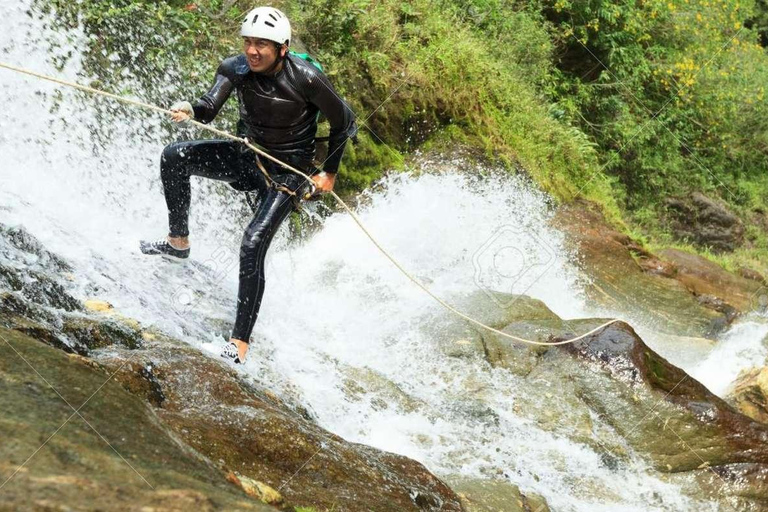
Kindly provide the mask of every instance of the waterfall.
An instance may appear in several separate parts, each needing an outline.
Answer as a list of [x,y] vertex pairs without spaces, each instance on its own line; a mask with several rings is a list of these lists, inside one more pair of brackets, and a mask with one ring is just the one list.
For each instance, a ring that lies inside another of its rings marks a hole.
[[[263,385],[301,401],[323,427],[349,440],[413,457],[439,476],[502,477],[545,497],[555,511],[717,510],[715,505],[688,498],[633,454],[629,465],[611,469],[594,449],[545,430],[518,414],[516,407],[520,395],[557,392],[557,381],[542,389],[476,358],[455,358],[441,350],[439,339],[419,327],[446,318],[447,313],[392,266],[343,211],[327,215],[320,229],[303,237],[293,236],[286,222],[268,252],[266,290],[246,366],[238,369]],[[68,277],[78,298],[109,300],[119,312],[179,338],[216,358],[234,318],[240,233],[248,221],[242,197],[224,186],[193,177],[190,262],[180,264],[139,254],[138,239],[163,237],[167,231],[167,216],[159,175],[159,157],[168,137],[131,137],[160,123],[156,114],[126,121],[89,107],[90,98],[45,82],[0,70],[0,87],[5,105],[0,117],[0,222],[24,226],[50,249],[72,262],[76,275]],[[582,280],[561,234],[547,225],[553,209],[546,196],[522,178],[503,174],[461,158],[433,162],[423,158],[411,172],[390,175],[363,194],[357,213],[384,247],[431,290],[448,301],[497,288],[538,298],[562,318],[587,317],[596,313],[584,300]],[[0,37],[1,60],[73,80],[82,80],[77,51],[83,35],[51,32],[37,16],[26,16],[27,2],[1,0],[6,21]],[[63,70],[51,65],[52,52],[74,51]],[[92,129],[109,123],[110,140],[95,145]],[[355,389],[355,380],[373,379],[371,386]],[[59,40],[56,50],[40,41]]]

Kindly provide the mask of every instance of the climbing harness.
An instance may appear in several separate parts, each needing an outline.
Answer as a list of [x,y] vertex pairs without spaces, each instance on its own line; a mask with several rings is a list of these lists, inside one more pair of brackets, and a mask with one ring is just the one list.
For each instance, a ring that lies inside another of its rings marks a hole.
[[[271,176],[262,163],[258,153],[254,156],[259,170],[260,170],[269,186],[277,190],[288,194],[293,202],[294,206],[297,211],[303,211],[303,210],[300,204],[300,199],[296,191],[291,190],[290,188],[276,182]],[[315,194],[316,187],[313,181],[307,177],[310,183],[310,190],[304,195],[304,199],[307,200]],[[252,205],[250,196],[246,195],[246,200],[253,211],[255,211],[255,205]],[[248,142],[248,138],[243,138],[244,141]]]
[[[581,340],[620,320],[613,319],[579,336],[565,340],[544,342],[517,337],[487,325],[461,312],[433,293],[413,276],[382,247],[347,204],[332,190],[328,192],[336,201],[350,216],[382,254],[407,278],[442,306],[459,317],[483,329],[508,339],[526,344],[542,346],[553,346],[569,344]],[[157,106],[117,95],[90,87],[56,78],[0,62],[0,67],[13,71],[80,90],[86,92],[111,98],[124,103],[165,114],[170,115],[171,111]],[[228,139],[242,143],[258,155],[264,157],[302,177],[314,186],[314,182],[307,174],[272,156],[263,149],[247,140],[189,118],[188,123]],[[259,160],[258,165],[271,186],[282,187],[274,182]],[[283,187],[296,201],[300,200],[295,192]],[[312,196],[314,192],[306,192],[302,198],[306,200]]]

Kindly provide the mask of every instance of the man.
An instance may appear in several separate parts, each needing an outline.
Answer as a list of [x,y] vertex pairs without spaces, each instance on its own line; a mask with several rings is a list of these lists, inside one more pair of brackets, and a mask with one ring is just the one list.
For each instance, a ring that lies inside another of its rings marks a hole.
[[[179,102],[171,108],[174,122],[182,122],[191,117],[206,124],[214,119],[231,93],[235,92],[239,102],[238,134],[264,147],[271,155],[310,175],[318,193],[331,191],[347,139],[356,135],[354,114],[335,92],[327,77],[311,63],[288,53],[291,37],[291,25],[283,12],[271,7],[259,7],[249,12],[242,25],[243,54],[225,59],[219,67],[212,88],[195,103]],[[141,241],[141,251],[145,254],[187,259],[190,252],[188,221],[190,201],[190,175],[201,176],[227,182],[237,190],[258,191],[260,201],[253,217],[245,231],[241,244],[238,299],[234,330],[222,355],[239,363],[244,362],[251,333],[259,311],[265,283],[264,268],[265,255],[273,236],[283,221],[295,207],[293,200],[305,193],[311,185],[306,179],[265,158],[260,163],[256,154],[240,143],[223,140],[204,140],[174,143],[164,149],[161,161],[161,175],[169,216],[169,235],[165,239],[154,242]],[[321,171],[313,167],[318,110],[324,114],[331,126],[327,158]],[[261,172],[260,165],[269,173],[271,180]]]

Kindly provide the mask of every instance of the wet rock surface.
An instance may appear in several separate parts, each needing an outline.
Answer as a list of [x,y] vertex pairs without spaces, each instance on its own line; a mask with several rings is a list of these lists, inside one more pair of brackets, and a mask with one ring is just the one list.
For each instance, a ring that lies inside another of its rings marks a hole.
[[[445,319],[442,333],[446,353],[454,357],[483,359],[494,368],[504,369],[524,378],[520,388],[510,396],[516,413],[535,422],[538,427],[590,446],[603,456],[605,467],[618,469],[629,463],[633,453],[647,461],[657,472],[687,488],[691,496],[703,496],[743,510],[761,511],[766,506],[768,465],[768,427],[745,416],[649,348],[627,323],[616,322],[572,344],[548,347],[528,345],[496,334],[452,324],[450,319]],[[463,305],[470,310],[488,308],[485,318],[491,326],[511,335],[538,341],[559,341],[583,334],[605,323],[607,319],[561,320],[540,301],[522,296],[504,302],[511,305],[505,312],[478,295],[474,306]],[[481,407],[485,399],[481,388],[471,394]]]
[[81,304],[69,294],[61,280],[49,277],[53,275],[69,275],[72,270],[69,264],[56,255],[47,251],[37,239],[21,227],[11,227],[0,223],[0,289],[16,292],[19,297],[34,304],[69,311],[76,311],[82,309]]
[[[598,392],[583,386],[581,396],[594,407],[599,408],[606,419],[639,451],[647,454],[661,471],[683,471],[697,468],[705,463],[711,466],[735,463],[755,463],[768,464],[768,428],[739,413],[681,370],[669,363],[645,345],[629,325],[619,322],[582,341],[563,346],[560,351],[570,354],[575,360],[587,363],[590,369],[599,371],[598,378],[608,377],[614,384],[609,388],[616,393]],[[661,430],[652,435],[645,429],[646,425],[655,430],[655,426],[642,422],[644,418],[664,421]],[[680,450],[671,447],[683,443],[688,448]],[[585,380],[584,384],[592,384],[592,380]]]
[[[260,482],[278,491],[290,504],[332,508],[339,510],[462,510],[458,498],[447,486],[415,461],[362,445],[350,443],[324,430],[307,418],[306,411],[283,402],[270,392],[245,381],[229,367],[180,342],[159,336],[153,341],[147,341],[141,350],[133,351],[121,347],[93,355],[94,359],[111,371],[117,371],[116,379],[145,397],[156,387],[162,392],[163,399],[157,413],[164,423],[188,445],[217,463],[224,472],[236,471],[242,477]],[[151,367],[152,382],[141,371]],[[122,364],[130,358],[131,366]]]
[[3,405],[3,414],[0,420],[0,473],[5,484],[0,495],[0,510],[106,510],[178,510],[186,508],[208,511],[219,510],[239,510],[266,511],[274,509],[253,500],[223,479],[220,471],[209,461],[178,441],[143,400],[128,393],[106,373],[84,358],[57,350],[16,331],[0,328],[0,401]]
[[[639,454],[648,460],[658,471],[673,473],[690,472],[712,499],[734,499],[742,510],[762,510],[768,503],[765,476],[768,472],[768,427],[738,412],[684,372],[666,361],[646,346],[629,325],[616,323],[582,341],[551,350],[531,375],[540,372],[561,379],[565,389],[573,393],[605,422]],[[704,485],[713,482],[724,485]]]
[[448,479],[452,486],[458,493],[467,512],[552,512],[543,498],[531,493],[523,494],[517,486],[507,481],[502,481],[471,479],[461,479],[463,478]]
[[576,263],[591,282],[586,284],[585,291],[589,301],[601,306],[622,311],[636,311],[639,318],[659,331],[675,335],[711,338],[726,328],[732,318],[728,314],[701,303],[685,285],[675,278],[675,270],[673,266],[644,250],[626,236],[611,228],[593,205],[583,201],[578,201],[572,204],[561,206],[553,220],[553,225],[565,233],[569,244],[581,255]]
[[[108,305],[69,303],[66,281],[51,279],[57,286],[41,286],[43,298],[8,278],[0,283],[0,332],[27,353],[36,355],[49,383],[74,387],[72,403],[85,403],[94,374],[108,381],[109,391],[86,419],[94,425],[118,415],[107,436],[89,438],[87,423],[69,433],[66,427],[51,439],[44,472],[23,465],[11,481],[18,482],[18,493],[0,496],[10,506],[53,508],[72,503],[73,508],[102,496],[105,510],[122,510],[136,503],[155,509],[172,508],[270,510],[259,499],[285,510],[298,505],[337,510],[500,510],[533,510],[547,505],[504,480],[450,481],[458,495],[416,461],[344,440],[322,429],[301,405],[290,403],[248,380],[228,366],[183,343],[116,315]],[[768,427],[743,415],[647,347],[628,324],[615,323],[574,344],[561,347],[529,346],[448,316],[420,326],[450,357],[477,360],[479,371],[510,371],[535,393],[510,394],[516,416],[530,419],[539,427],[594,448],[607,468],[620,469],[638,455],[693,496],[703,496],[748,511],[768,508]],[[703,304],[701,298],[709,294],[692,291],[676,277],[682,265],[643,252],[624,236],[605,236],[603,228],[585,228],[578,238],[597,262],[595,292],[612,304],[644,298],[651,302],[633,303],[661,322],[669,321],[669,335],[694,341],[730,322],[726,301]],[[480,292],[453,302],[461,310],[502,332],[544,342],[579,335],[604,323],[606,319],[562,320],[540,301],[521,295],[494,302]],[[30,405],[0,421],[5,436],[3,475],[12,474],[24,462],[22,453],[37,442],[38,447],[59,426],[45,416],[50,409],[65,418],[66,403],[46,388],[3,368],[4,402]],[[343,368],[349,400],[377,400],[380,407],[425,414],[423,404],[384,376],[366,368]],[[6,243],[0,265],[23,284],[26,271],[55,276],[54,270],[67,267],[24,235],[22,247],[39,252],[26,268],[8,263],[20,260],[19,247]],[[497,425],[499,416],[479,385],[468,376],[466,390],[450,413]],[[143,475],[145,471],[162,484],[146,489],[141,478],[129,485],[124,483],[135,474],[103,441],[114,439],[113,447]],[[8,367],[15,354],[6,350],[0,363]],[[23,431],[17,442],[11,433]],[[164,464],[172,458],[179,466]]]
[[757,421],[768,424],[768,367],[754,368],[743,371],[739,374],[728,393],[728,401],[744,414]]
[[665,249],[658,252],[659,256],[674,265],[676,270],[675,278],[702,301],[708,301],[713,309],[721,308],[727,315],[733,315],[736,310],[745,312],[757,309],[760,289],[765,289],[761,282],[728,272],[718,265],[709,261],[702,257],[683,251],[675,249]]

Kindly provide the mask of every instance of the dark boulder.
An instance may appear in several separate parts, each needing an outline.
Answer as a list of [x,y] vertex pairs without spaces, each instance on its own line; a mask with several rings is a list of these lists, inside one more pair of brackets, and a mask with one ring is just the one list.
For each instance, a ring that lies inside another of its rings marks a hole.
[[665,200],[669,225],[673,233],[678,239],[689,242],[704,248],[709,248],[717,252],[731,252],[744,243],[744,227],[740,219],[730,211],[722,204],[698,192],[693,192],[690,196],[683,198],[669,198]]

